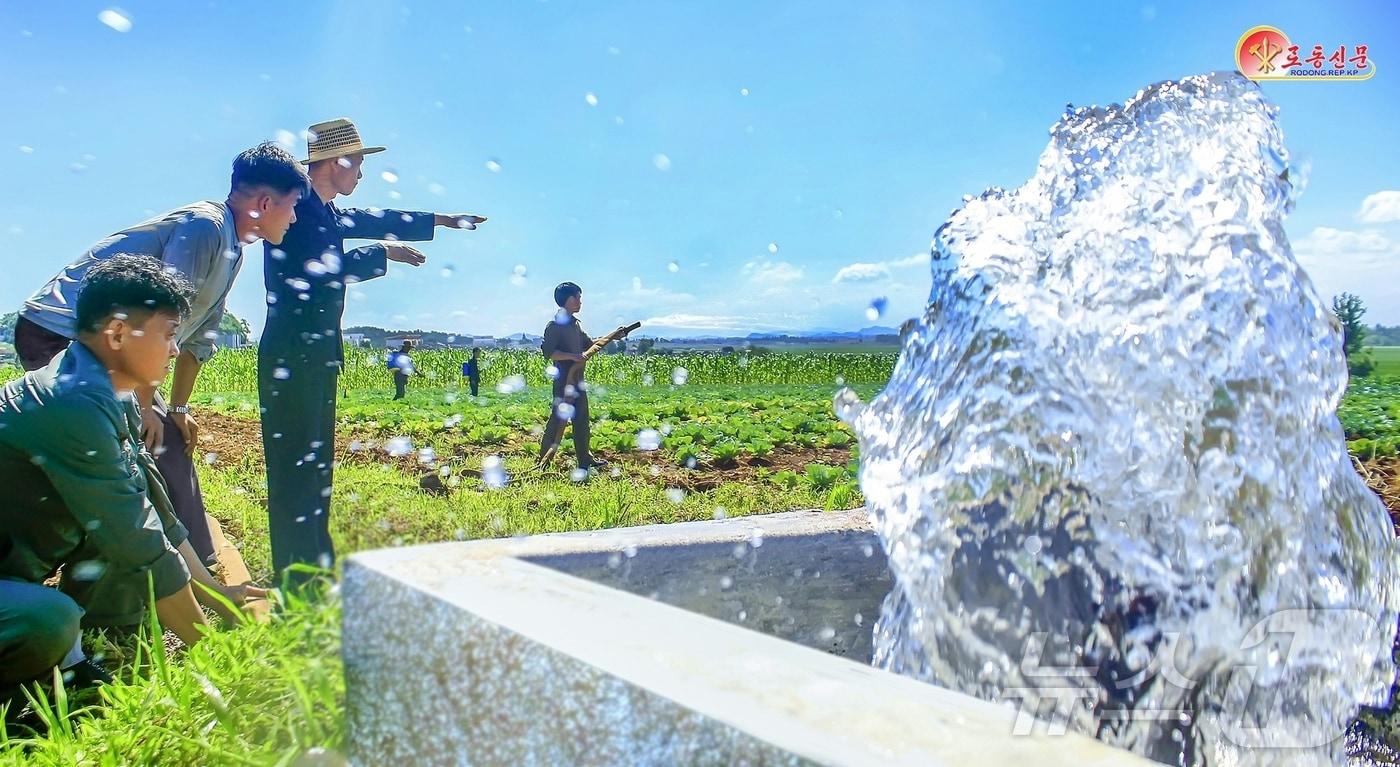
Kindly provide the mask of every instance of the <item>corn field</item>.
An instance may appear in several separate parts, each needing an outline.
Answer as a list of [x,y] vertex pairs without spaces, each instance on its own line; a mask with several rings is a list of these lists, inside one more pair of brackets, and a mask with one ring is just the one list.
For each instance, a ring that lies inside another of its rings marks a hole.
[[[740,354],[712,352],[697,352],[672,355],[597,355],[588,362],[587,378],[596,385],[745,384],[836,384],[882,384],[889,380],[896,358],[896,353],[840,353],[818,352]],[[538,352],[527,350],[483,350],[480,357],[481,385],[486,390],[520,381],[532,387],[548,385],[547,363]],[[221,350],[200,371],[199,386],[202,391],[256,391],[256,349]],[[392,388],[392,377],[382,352],[348,348],[340,385],[349,390]],[[471,354],[464,349],[418,351],[410,355],[418,372],[430,386],[464,385],[460,370]]]

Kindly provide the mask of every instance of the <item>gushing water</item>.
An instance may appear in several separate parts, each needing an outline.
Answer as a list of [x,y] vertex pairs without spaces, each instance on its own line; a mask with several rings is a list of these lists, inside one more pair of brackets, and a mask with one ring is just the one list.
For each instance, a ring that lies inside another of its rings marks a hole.
[[861,439],[861,483],[897,582],[875,627],[876,665],[991,700],[1020,703],[1020,710],[1168,763],[1225,764],[1309,763],[1342,759],[1341,734],[1360,704],[1383,703],[1395,673],[1389,654],[1396,624],[1396,549],[1387,512],[1351,467],[1336,412],[1347,378],[1338,325],[1293,257],[1281,223],[1295,195],[1274,108],[1255,85],[1232,73],[1154,84],[1123,105],[1071,110],[1055,126],[1034,176],[1018,190],[994,189],[966,202],[935,235],[930,306],[904,333],[902,354],[887,389],[866,406],[844,391],[836,406]]

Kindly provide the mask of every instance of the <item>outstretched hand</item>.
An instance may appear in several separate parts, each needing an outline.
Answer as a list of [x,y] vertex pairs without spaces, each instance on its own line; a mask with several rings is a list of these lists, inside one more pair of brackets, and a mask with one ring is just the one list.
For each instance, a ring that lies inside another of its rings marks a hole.
[[386,247],[386,256],[388,260],[407,264],[413,266],[420,266],[426,261],[426,257],[418,250],[410,246],[399,244],[388,244]]
[[457,229],[474,230],[478,225],[487,221],[487,217],[469,213],[460,213],[456,214],[436,214],[436,225]]

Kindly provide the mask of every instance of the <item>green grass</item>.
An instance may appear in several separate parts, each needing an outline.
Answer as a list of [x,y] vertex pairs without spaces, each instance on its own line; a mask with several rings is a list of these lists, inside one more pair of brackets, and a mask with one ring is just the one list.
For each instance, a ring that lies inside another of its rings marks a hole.
[[117,681],[79,699],[51,701],[46,735],[15,726],[8,735],[0,730],[0,764],[63,767],[150,765],[287,765],[318,749],[336,753],[344,747],[344,688],[339,651],[339,605],[333,596],[318,603],[293,602],[270,622],[212,633],[190,650],[170,656],[161,642],[146,642],[147,632],[136,642],[136,657],[129,658],[117,674]]
[[1371,377],[1400,377],[1400,347],[1391,346],[1389,347],[1367,347],[1368,351],[1376,365]]

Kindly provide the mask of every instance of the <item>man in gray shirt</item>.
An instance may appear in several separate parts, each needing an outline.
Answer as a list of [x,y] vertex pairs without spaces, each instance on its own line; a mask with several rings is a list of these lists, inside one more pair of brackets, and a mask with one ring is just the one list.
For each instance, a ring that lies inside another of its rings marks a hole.
[[182,325],[169,402],[163,402],[157,395],[158,380],[137,394],[142,404],[142,437],[170,490],[176,514],[190,533],[190,541],[201,558],[209,562],[215,553],[192,460],[198,437],[198,425],[187,407],[200,368],[215,352],[214,340],[224,312],[225,301],[242,264],[243,246],[261,239],[278,245],[295,218],[295,207],[310,183],[299,161],[270,141],[238,154],[233,163],[231,189],[226,200],[193,202],[105,238],[69,265],[27,300],[15,327],[15,348],[25,370],[43,368],[77,336],[76,299],[79,283],[91,267],[117,254],[150,255],[185,277],[195,288],[188,320]]

